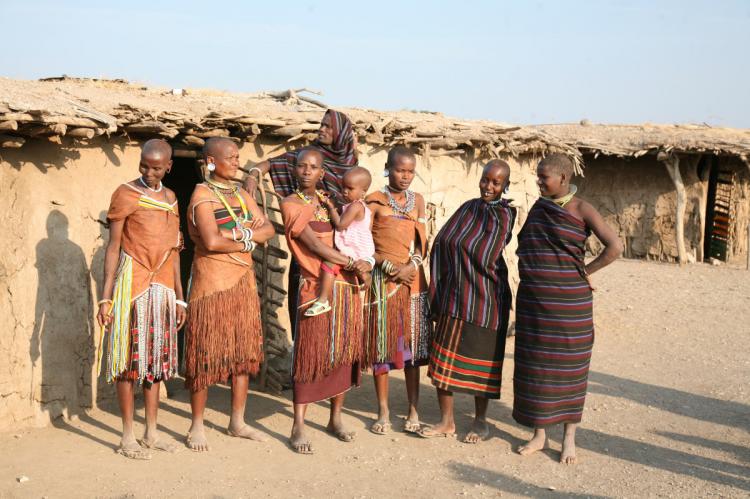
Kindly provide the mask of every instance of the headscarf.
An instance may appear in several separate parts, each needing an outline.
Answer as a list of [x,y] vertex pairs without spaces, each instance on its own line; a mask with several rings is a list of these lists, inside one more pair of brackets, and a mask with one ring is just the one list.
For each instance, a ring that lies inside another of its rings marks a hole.
[[[323,154],[324,160],[323,166],[324,174],[318,187],[327,191],[337,202],[341,203],[341,182],[344,174],[353,166],[357,166],[356,140],[351,122],[345,114],[329,109],[324,116],[329,116],[333,133],[333,144],[324,146],[317,138],[310,147],[318,150]],[[283,154],[269,160],[270,166],[270,173],[276,192],[280,195],[285,197],[293,193],[297,188],[297,182],[292,170],[295,167],[300,150],[295,150]]]

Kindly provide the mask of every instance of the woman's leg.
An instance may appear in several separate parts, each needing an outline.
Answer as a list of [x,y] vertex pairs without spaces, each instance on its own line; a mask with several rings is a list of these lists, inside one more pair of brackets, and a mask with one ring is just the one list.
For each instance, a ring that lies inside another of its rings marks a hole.
[[477,443],[486,439],[489,435],[489,426],[486,420],[486,415],[489,401],[487,398],[479,396],[475,396],[475,417],[472,428],[463,440],[466,443]]
[[455,425],[453,409],[454,405],[453,396],[452,392],[437,388],[437,393],[441,414],[441,421],[436,425],[420,430],[419,435],[427,438],[439,436],[451,436],[455,435]]
[[306,434],[305,419],[307,404],[297,404],[293,404],[294,418],[292,430],[289,442],[291,447],[297,452],[303,454],[313,454],[313,448]]
[[517,451],[519,454],[524,456],[529,455],[541,450],[548,448],[549,444],[545,429],[541,428],[535,428],[533,438],[526,443],[518,447]]
[[328,432],[332,434],[342,441],[347,442],[354,440],[356,432],[347,430],[344,426],[341,418],[341,414],[346,394],[342,393],[330,399],[330,403],[331,405],[329,422],[327,426]]
[[573,423],[564,424],[564,434],[562,446],[562,450],[560,460],[561,464],[575,464],[577,461],[575,439],[575,435],[577,424]]
[[209,448],[205,433],[203,418],[208,395],[208,388],[205,388],[191,393],[191,405],[192,421],[191,426],[188,432],[187,441],[188,447],[192,450],[201,452],[210,450]]
[[389,431],[391,426],[390,422],[388,398],[389,392],[389,374],[388,371],[373,375],[373,377],[378,405],[378,417],[371,427],[371,432],[378,434],[385,434]]
[[249,379],[249,375],[232,375],[232,381],[231,404],[231,414],[227,433],[232,436],[259,441],[266,441],[267,437],[259,431],[253,429],[245,423],[245,410],[248,393]]

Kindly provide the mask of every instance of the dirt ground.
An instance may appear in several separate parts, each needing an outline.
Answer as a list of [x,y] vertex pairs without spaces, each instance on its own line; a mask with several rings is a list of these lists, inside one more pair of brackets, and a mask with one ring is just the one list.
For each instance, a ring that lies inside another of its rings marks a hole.
[[[46,429],[0,434],[0,497],[131,497],[154,496],[210,497],[443,497],[451,496],[570,497],[748,497],[750,485],[750,271],[704,265],[679,266],[622,260],[596,276],[595,317],[597,335],[584,420],[578,432],[579,465],[568,467],[558,464],[561,431],[554,431],[551,451],[524,458],[511,452],[530,433],[511,420],[513,340],[509,341],[504,368],[502,400],[490,404],[489,415],[493,428],[490,440],[474,446],[451,440],[424,440],[396,432],[384,437],[368,433],[375,405],[371,378],[347,397],[345,422],[359,432],[355,443],[343,444],[324,433],[328,404],[313,405],[308,412],[316,455],[295,455],[285,443],[291,423],[290,392],[278,397],[252,392],[247,418],[272,437],[266,444],[228,438],[223,429],[227,422],[228,388],[216,387],[211,390],[207,415],[211,453],[199,454],[186,450],[174,455],[156,454],[151,461],[131,462],[115,454],[120,424],[115,411],[99,411]],[[166,435],[182,440],[190,420],[187,393],[182,389],[164,403],[159,424]],[[392,410],[395,429],[400,428],[406,405],[402,375],[392,376]],[[428,380],[424,378],[421,405],[422,421],[433,422],[438,418],[436,398]],[[473,406],[470,397],[457,395],[459,437],[469,427]],[[138,409],[139,426],[144,421],[142,404]]]

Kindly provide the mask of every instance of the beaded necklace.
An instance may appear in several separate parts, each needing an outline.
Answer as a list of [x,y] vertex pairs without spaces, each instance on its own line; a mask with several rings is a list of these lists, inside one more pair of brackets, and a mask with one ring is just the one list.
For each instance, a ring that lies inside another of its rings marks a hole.
[[[326,196],[324,192],[320,190],[316,190],[315,193],[318,199],[319,203],[315,207],[313,215],[315,220],[322,222],[330,222],[330,216],[326,207],[322,204]],[[312,204],[314,199],[298,189],[295,192],[299,198],[303,200],[307,204]]]
[[[219,199],[226,209],[234,222],[236,227],[242,227],[245,222],[250,219],[248,210],[238,187],[234,186],[229,186],[212,180],[208,177],[207,182],[209,187]],[[243,215],[241,220],[237,216],[234,210],[229,203],[223,193],[232,194],[238,199]]]
[[162,182],[160,180],[158,188],[155,189],[150,187],[143,179],[143,177],[139,177],[139,180],[142,185],[153,192],[156,193],[160,192],[162,190],[163,186]]
[[572,200],[575,195],[577,191],[577,186],[571,183],[569,193],[563,196],[558,198],[554,198],[546,197],[544,198],[553,202],[562,208],[563,208]]
[[414,210],[416,197],[414,192],[408,189],[404,191],[405,195],[405,201],[402,207],[400,206],[392,195],[390,187],[386,185],[380,190],[388,195],[389,204],[394,213],[398,215],[406,216]]

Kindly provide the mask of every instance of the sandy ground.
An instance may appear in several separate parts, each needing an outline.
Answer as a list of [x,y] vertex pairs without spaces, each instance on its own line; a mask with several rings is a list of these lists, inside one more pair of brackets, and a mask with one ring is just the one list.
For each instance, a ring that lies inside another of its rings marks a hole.
[[[316,455],[297,456],[285,444],[291,423],[290,392],[278,397],[252,392],[247,417],[272,438],[266,444],[232,439],[222,431],[227,422],[228,388],[211,389],[208,414],[211,453],[199,454],[186,450],[174,455],[156,454],[150,462],[131,462],[115,454],[120,422],[115,412],[97,411],[75,421],[63,421],[47,429],[0,434],[0,497],[182,496],[187,497],[430,497],[434,496],[633,497],[640,496],[691,497],[748,497],[750,486],[750,271],[704,265],[678,266],[621,260],[596,276],[595,315],[597,334],[584,420],[578,434],[580,464],[570,467],[558,464],[561,431],[554,431],[553,449],[524,459],[511,452],[529,433],[511,420],[513,340],[508,343],[501,401],[490,403],[489,415],[493,426],[491,439],[473,447],[455,440],[424,440],[396,432],[384,437],[368,433],[375,406],[371,378],[347,398],[345,422],[359,432],[355,443],[343,444],[324,433],[328,404],[313,405],[308,412]],[[163,404],[160,425],[168,436],[181,440],[188,426],[189,407],[184,389]],[[400,428],[406,405],[402,375],[392,376],[393,427]],[[434,422],[438,417],[435,393],[425,378],[421,405],[423,421]],[[470,425],[473,403],[469,397],[457,395],[457,418],[462,435]],[[142,425],[143,408],[139,405],[138,420]],[[22,474],[30,479],[19,484]]]

